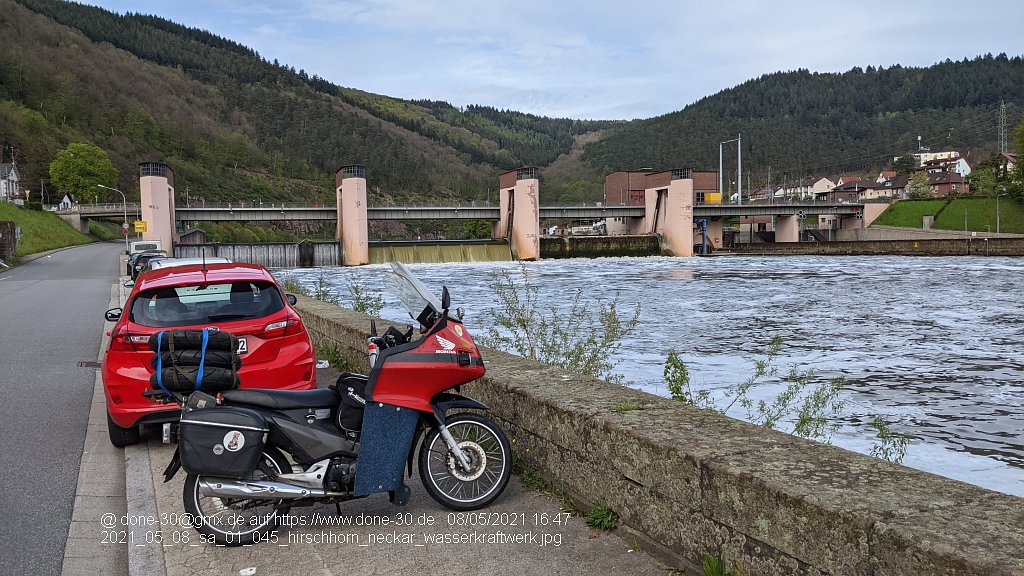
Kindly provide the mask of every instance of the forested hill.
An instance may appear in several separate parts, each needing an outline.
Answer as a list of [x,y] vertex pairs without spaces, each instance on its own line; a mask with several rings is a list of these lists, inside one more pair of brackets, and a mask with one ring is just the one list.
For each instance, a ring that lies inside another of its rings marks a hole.
[[249,47],[153,16],[115,14],[96,7],[51,0],[0,0],[0,144],[16,147],[24,179],[33,187],[43,178],[54,153],[70,141],[86,141],[106,149],[121,173],[122,186],[129,191],[137,161],[161,160],[175,168],[177,188],[210,199],[328,199],[332,192],[334,171],[344,163],[365,163],[375,200],[481,198],[496,184],[499,171],[523,165],[546,165],[569,150],[576,136],[622,123],[553,119],[477,106],[459,110],[443,102],[408,102],[337,86],[321,78],[266,60]]
[[[367,165],[371,203],[484,199],[496,185],[498,172],[527,164],[543,167],[544,202],[600,199],[604,174],[615,169],[695,167],[717,169],[719,143],[742,133],[744,177],[757,184],[807,176],[869,171],[884,168],[893,156],[916,150],[918,134],[934,150],[955,147],[975,162],[996,148],[997,106],[1005,100],[1010,131],[1024,118],[1024,62],[1020,57],[990,56],[924,68],[855,69],[838,75],[801,71],[770,74],[715,94],[665,116],[634,122],[586,121],[549,118],[480,106],[456,108],[445,102],[400,100],[344,87],[266,59],[253,50],[227,39],[154,16],[116,14],[99,8],[55,0],[0,0],[0,161],[9,162],[13,147],[26,188],[38,189],[56,152],[71,142],[87,142],[105,149],[120,172],[119,187],[134,191],[137,162],[157,160],[174,167],[177,189],[210,200],[277,200],[333,202],[334,171],[347,162]],[[734,144],[726,147],[726,170],[735,165]]]
[[[1024,61],[1020,56],[992,55],[956,62],[949,61],[926,68],[856,68],[844,73],[813,73],[803,70],[766,75],[702,99],[675,113],[632,123],[624,129],[586,147],[584,159],[607,170],[640,166],[718,168],[719,143],[743,135],[743,179],[751,178],[755,186],[773,182],[813,175],[829,175],[882,169],[896,156],[917,151],[917,136],[933,150],[953,148],[969,155],[973,164],[996,149],[999,102],[1007,103],[1008,128],[1012,131],[1024,116]],[[736,142],[724,146],[727,170],[736,166]]]

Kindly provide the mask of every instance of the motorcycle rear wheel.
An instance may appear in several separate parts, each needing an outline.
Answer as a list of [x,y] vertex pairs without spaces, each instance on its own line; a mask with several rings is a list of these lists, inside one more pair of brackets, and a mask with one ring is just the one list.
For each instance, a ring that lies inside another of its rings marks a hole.
[[490,419],[477,414],[459,413],[447,417],[445,423],[447,428],[470,461],[470,469],[464,471],[435,427],[428,431],[419,452],[419,470],[422,483],[430,496],[443,505],[453,510],[464,511],[476,510],[488,505],[501,495],[509,480],[512,466],[512,455],[509,441],[503,431]]
[[[188,474],[183,491],[184,508],[192,517],[192,527],[205,536],[212,537],[217,544],[228,546],[248,545],[265,540],[268,534],[277,528],[279,521],[277,508],[282,500],[227,499],[214,496],[206,496],[201,493],[198,481],[203,476]],[[255,471],[248,480],[264,480],[276,475],[292,472],[291,465],[283,454],[274,448],[266,448]]]

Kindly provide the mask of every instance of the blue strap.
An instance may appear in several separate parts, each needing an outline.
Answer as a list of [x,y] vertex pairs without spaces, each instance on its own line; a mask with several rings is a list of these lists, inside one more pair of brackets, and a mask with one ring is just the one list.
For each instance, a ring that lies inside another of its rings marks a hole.
[[201,386],[204,374],[205,358],[209,335],[208,328],[202,328],[202,335],[201,358],[195,386],[195,390],[198,391]]
[[173,398],[173,395],[164,385],[162,381],[162,338],[166,331],[161,331],[157,333],[157,343],[158,343],[156,355],[158,356],[156,370],[157,378],[157,384],[164,393]]

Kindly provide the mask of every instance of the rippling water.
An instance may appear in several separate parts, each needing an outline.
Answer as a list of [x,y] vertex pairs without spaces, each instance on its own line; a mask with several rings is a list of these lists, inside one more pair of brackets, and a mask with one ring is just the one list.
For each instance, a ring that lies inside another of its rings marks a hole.
[[[680,351],[696,386],[720,390],[748,378],[774,335],[783,337],[779,366],[810,368],[821,378],[846,377],[846,404],[833,444],[864,453],[870,450],[874,435],[866,424],[875,413],[888,419],[893,430],[915,436],[903,464],[999,491],[1024,497],[1024,258],[945,257],[724,257],[710,258],[629,258],[546,260],[526,265],[545,306],[568,307],[577,288],[590,299],[619,297],[623,305],[641,302],[639,331],[625,343],[618,371],[648,392],[668,396],[661,377],[663,363],[670,350]],[[480,333],[485,310],[496,303],[488,284],[497,270],[516,269],[518,263],[499,263],[411,265],[412,270],[431,288],[450,287],[454,305],[467,308],[466,325]],[[321,271],[345,301],[350,277],[364,287],[380,287],[390,267],[375,265],[356,268],[292,269],[277,272],[312,289]],[[383,317],[405,320],[397,303],[389,299]],[[763,393],[782,389],[777,383]]]

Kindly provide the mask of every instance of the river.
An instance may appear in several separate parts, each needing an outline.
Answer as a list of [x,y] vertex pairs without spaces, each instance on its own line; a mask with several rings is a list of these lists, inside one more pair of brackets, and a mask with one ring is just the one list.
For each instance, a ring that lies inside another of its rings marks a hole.
[[[1024,495],[1024,258],[939,257],[758,257],[726,256],[711,258],[617,258],[546,260],[525,264],[532,283],[539,287],[542,305],[567,309],[577,289],[589,300],[619,298],[621,311],[641,303],[639,329],[625,341],[616,370],[640,389],[668,397],[661,373],[669,351],[678,351],[689,368],[693,384],[718,394],[749,377],[776,334],[784,342],[776,364],[781,371],[812,369],[819,379],[843,376],[847,382],[832,444],[868,454],[875,438],[867,424],[874,414],[887,419],[892,430],[913,435],[903,464],[1009,494]],[[452,293],[453,305],[466,307],[466,326],[478,334],[496,300],[490,286],[495,274],[504,269],[519,275],[518,262],[411,265],[411,269],[438,294],[444,283]],[[365,288],[383,287],[387,264],[353,268],[287,269],[274,272],[280,279],[291,278],[312,290],[322,275],[347,304],[350,280]],[[382,317],[406,320],[396,302],[382,289],[386,304]],[[784,387],[777,381],[759,387],[758,398],[770,398]],[[742,409],[729,414],[742,418]]]

